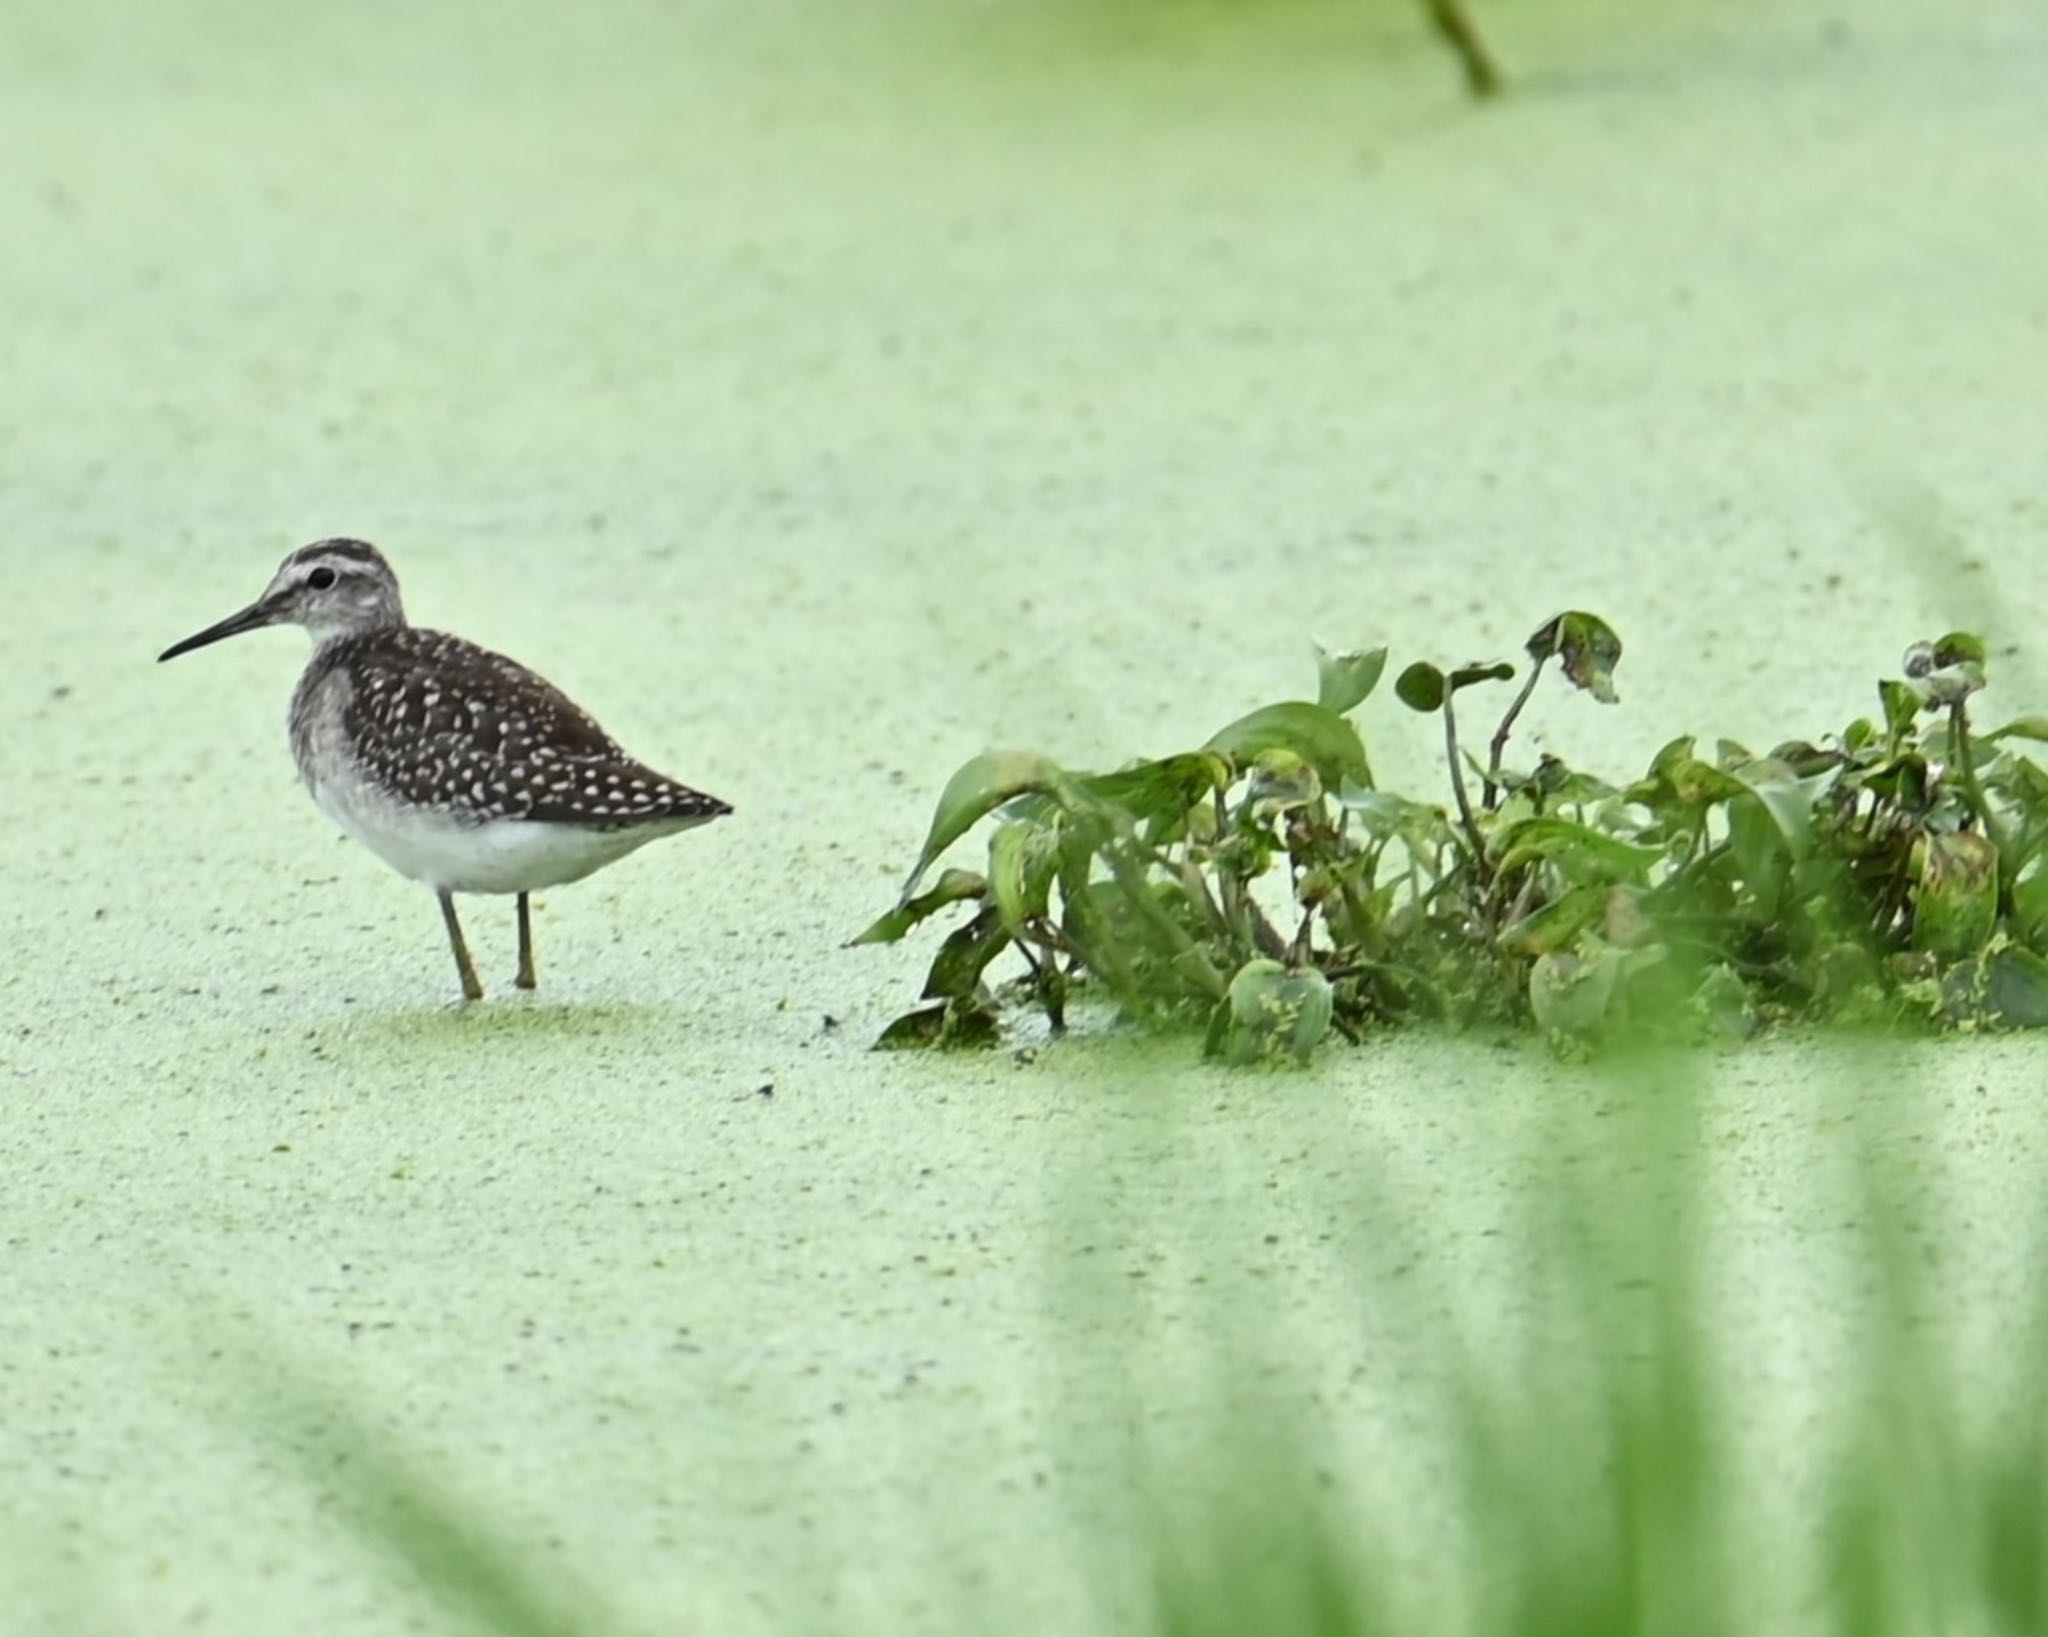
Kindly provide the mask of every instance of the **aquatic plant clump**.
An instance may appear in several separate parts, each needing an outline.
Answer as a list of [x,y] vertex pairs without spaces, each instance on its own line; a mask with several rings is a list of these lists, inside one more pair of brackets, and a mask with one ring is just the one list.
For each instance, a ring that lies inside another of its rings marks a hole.
[[[996,752],[973,759],[948,782],[900,900],[853,942],[894,943],[942,912],[961,916],[932,961],[920,1005],[886,1028],[882,1047],[991,1045],[1002,1039],[1005,1009],[1037,1008],[1057,1033],[1077,997],[1101,998],[1137,1022],[1202,1028],[1208,1053],[1233,1061],[1306,1056],[1332,1031],[1353,1040],[1409,1020],[1528,1025],[1577,1043],[1622,1029],[1742,1036],[1785,1021],[1838,1020],[1926,1027],[2028,1027],[2048,1023],[2048,772],[2016,747],[2048,740],[2048,716],[2024,716],[1980,732],[1969,710],[1985,679],[1985,646],[1967,632],[1913,645],[1898,677],[1878,684],[1878,711],[1821,740],[1790,740],[1761,755],[1733,741],[1672,740],[1634,781],[1612,782],[1547,755],[1519,770],[1505,760],[1515,727],[1547,673],[1610,705],[1623,643],[1598,615],[1572,610],[1545,623],[1526,642],[1526,667],[1479,758],[1460,737],[1460,707],[1517,679],[1515,663],[1411,664],[1392,683],[1398,701],[1441,724],[1447,799],[1429,800],[1379,788],[1353,717],[1382,681],[1388,650],[1319,654],[1318,698],[1270,704],[1227,725],[1200,748],[1102,773],[1079,773],[1034,753]],[[978,825],[988,827],[984,863],[930,873]],[[1001,983],[989,975],[1007,953],[1021,970]]]

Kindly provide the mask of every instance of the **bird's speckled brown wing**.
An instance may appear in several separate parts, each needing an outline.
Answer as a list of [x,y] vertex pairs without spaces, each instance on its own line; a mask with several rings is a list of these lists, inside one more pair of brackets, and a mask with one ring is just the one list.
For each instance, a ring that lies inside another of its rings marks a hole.
[[516,662],[453,635],[402,626],[343,640],[332,657],[353,682],[343,721],[365,772],[404,800],[480,819],[509,819],[610,829],[646,823],[715,818],[730,810],[724,802],[661,775],[632,758],[591,716],[545,679]]

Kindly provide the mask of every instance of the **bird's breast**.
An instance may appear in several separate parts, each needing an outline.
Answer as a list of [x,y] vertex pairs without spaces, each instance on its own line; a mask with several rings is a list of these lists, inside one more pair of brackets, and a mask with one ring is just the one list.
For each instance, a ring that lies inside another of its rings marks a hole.
[[309,669],[294,693],[288,721],[289,736],[298,773],[317,803],[332,814],[330,792],[355,776],[356,755],[346,728],[345,715],[353,689],[345,671]]

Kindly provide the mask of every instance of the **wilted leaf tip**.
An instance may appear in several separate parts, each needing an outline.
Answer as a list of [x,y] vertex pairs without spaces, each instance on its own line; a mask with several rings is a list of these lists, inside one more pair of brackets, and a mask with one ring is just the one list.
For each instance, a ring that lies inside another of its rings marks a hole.
[[1601,617],[1578,609],[1560,614],[1541,627],[1528,639],[1526,650],[1533,661],[1539,664],[1552,657],[1560,658],[1567,679],[1602,703],[1618,702],[1612,675],[1622,656],[1623,646],[1618,634]]

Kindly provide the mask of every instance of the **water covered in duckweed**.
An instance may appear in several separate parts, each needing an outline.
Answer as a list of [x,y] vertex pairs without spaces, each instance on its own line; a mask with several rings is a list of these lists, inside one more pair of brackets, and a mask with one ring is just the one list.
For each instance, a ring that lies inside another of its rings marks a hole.
[[[2044,131],[2041,23],[2024,5],[1804,7],[1485,6],[1514,94],[1480,111],[1416,17],[1345,4],[1042,6],[436,8],[425,15],[96,1],[0,22],[0,259],[7,961],[1,967],[0,1627],[63,1630],[457,1629],[467,1585],[502,1630],[1200,1630],[1182,1573],[1160,1597],[1138,1541],[1170,1560],[1232,1494],[1234,1404],[1294,1426],[1390,1597],[1482,1621],[1506,1511],[1468,1516],[1463,1461],[1497,1460],[1448,1338],[1511,1365],[1548,1310],[1525,1256],[1559,1177],[1632,1175],[1609,1136],[1629,1100],[1590,1069],[1427,1033],[1325,1054],[1300,1075],[1202,1067],[1194,1041],[1096,1038],[1016,1055],[909,1062],[865,1050],[917,976],[918,953],[841,950],[903,878],[945,775],[988,745],[1033,747],[1080,767],[1183,744],[1300,684],[1313,643],[1504,651],[1557,608],[1597,607],[1629,635],[1629,711],[1555,716],[1534,747],[1631,766],[1685,730],[1769,743],[1781,719],[1848,721],[1914,636],[1966,625],[2022,680],[2039,542],[2040,225],[2015,209]],[[2019,1040],[1920,1046],[1853,1067],[1797,1041],[1716,1057],[1687,1086],[1718,1246],[1691,1295],[1725,1335],[1729,1485],[1793,1508],[1827,1483],[1830,1409],[1881,1285],[1863,1223],[1897,1219],[1974,1403],[1992,1405],[2029,1287],[2039,1047]],[[374,538],[399,566],[413,615],[516,653],[582,697],[640,755],[733,801],[734,820],[645,852],[539,908],[540,995],[513,997],[510,906],[465,913],[492,999],[458,1014],[433,901],[336,837],[293,784],[280,722],[301,639],[265,632],[158,671],[161,646],[248,600],[286,547],[331,532]],[[1803,1575],[1859,1561],[1777,1527],[1762,1500],[1712,1539],[1759,1565],[1747,1608],[1823,1617]],[[1928,578],[1873,495],[1902,477],[1970,568]],[[1382,779],[1415,786],[1439,749],[1419,719],[1367,709],[1361,722]],[[1896,1162],[1884,1213],[1834,1206],[1820,1180],[1865,1138]],[[1995,1506],[1969,1561],[2026,1560]],[[1303,1505],[1300,1465],[1279,1461],[1272,1517]],[[2024,1620],[2024,1573],[1982,1594]],[[1356,1593],[1319,1629],[1370,1629]]]

